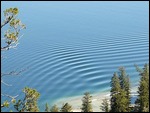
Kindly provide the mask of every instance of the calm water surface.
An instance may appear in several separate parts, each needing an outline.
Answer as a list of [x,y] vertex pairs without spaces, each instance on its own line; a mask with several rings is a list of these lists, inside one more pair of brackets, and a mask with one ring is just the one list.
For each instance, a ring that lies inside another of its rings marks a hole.
[[2,2],[2,11],[7,8],[12,7],[18,7],[20,12],[18,16],[27,27],[27,29],[21,32],[24,35],[16,49],[1,53],[8,58],[2,59],[2,71],[7,72],[11,70],[18,70],[29,67],[28,69],[19,76],[15,77],[10,77],[2,78],[7,82],[13,84],[13,88],[2,85],[2,91],[14,95],[20,94],[22,96],[21,90],[26,86],[37,89],[41,94],[39,101],[40,105],[40,109],[42,109],[46,102],[53,104],[58,99],[65,97],[79,95],[83,94],[86,90],[92,93],[107,91],[110,89],[110,80],[114,72],[117,71],[119,66],[124,66],[131,79],[131,86],[137,86],[139,78],[134,66],[135,63],[141,67],[149,61],[149,3],[147,2]]

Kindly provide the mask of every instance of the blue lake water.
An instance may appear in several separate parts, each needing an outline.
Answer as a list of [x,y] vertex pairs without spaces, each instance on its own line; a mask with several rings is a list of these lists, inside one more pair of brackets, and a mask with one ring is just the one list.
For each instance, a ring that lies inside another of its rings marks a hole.
[[[13,49],[5,52],[0,52],[8,58],[2,59],[2,72],[8,72],[11,70],[18,70],[29,67],[20,76],[12,77],[4,77],[3,79],[8,83],[13,84],[13,87],[7,87],[2,84],[1,89],[4,94],[6,92],[10,94],[22,96],[21,90],[26,86],[37,89],[41,94],[39,101],[40,109],[42,109],[46,102],[53,104],[57,100],[61,98],[70,96],[81,95],[88,90],[92,93],[107,91],[110,89],[110,80],[114,72],[117,71],[119,66],[124,66],[130,77],[132,87],[138,84],[139,77],[134,66],[135,63],[141,67],[145,64],[149,62],[149,2],[2,2],[2,11],[7,8],[12,7],[19,7],[19,13],[18,17],[27,25],[27,29],[21,32],[24,36],[20,41],[17,49]],[[5,100],[4,96],[1,100]]]

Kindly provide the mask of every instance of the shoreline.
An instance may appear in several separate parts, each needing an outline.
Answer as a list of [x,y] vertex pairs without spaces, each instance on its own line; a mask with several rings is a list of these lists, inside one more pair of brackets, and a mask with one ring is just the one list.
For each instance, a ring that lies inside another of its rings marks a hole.
[[[82,100],[82,99],[84,95],[79,95],[81,96],[76,96],[64,98],[60,99],[55,102],[56,105],[58,105],[58,107],[61,107],[63,103],[67,103],[68,102],[71,106],[72,104],[72,108],[73,112],[81,112]],[[102,93],[97,93],[91,94],[92,98],[92,103],[93,111],[100,111],[100,109],[99,109],[102,102],[102,99],[107,98],[109,99],[110,98],[109,94],[110,96],[109,92],[100,92]]]
[[[75,112],[81,112],[82,100],[82,99],[84,95],[80,95],[78,96],[69,97],[65,98],[62,98],[56,101],[55,103],[60,109],[63,103],[68,103],[71,105],[72,105],[72,111]],[[101,112],[100,106],[102,102],[102,101],[104,98],[109,99],[110,99],[110,91],[105,92],[107,91],[103,92],[99,92],[91,94],[92,98],[92,102],[93,112]],[[136,85],[136,87],[132,87],[131,90],[131,96],[132,96],[136,95],[137,87]]]

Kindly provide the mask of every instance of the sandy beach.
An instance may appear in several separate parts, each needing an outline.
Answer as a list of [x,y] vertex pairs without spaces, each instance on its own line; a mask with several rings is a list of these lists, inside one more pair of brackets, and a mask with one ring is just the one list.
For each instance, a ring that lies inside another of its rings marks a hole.
[[[71,106],[72,104],[73,112],[79,112],[81,111],[80,107],[81,109],[83,95],[79,95],[81,96],[77,96],[64,98],[61,99],[56,101],[56,102],[54,103],[60,107],[63,105],[61,104],[68,102]],[[100,104],[101,105],[103,99],[106,99],[104,98],[110,99],[110,92],[98,92],[100,93],[91,94],[92,98],[92,103],[93,111],[96,112],[102,112],[100,108]],[[131,95],[135,94],[137,90],[137,87],[135,87],[131,89]]]
[[[71,105],[72,105],[73,108],[73,112],[80,112],[81,111],[80,107],[81,109],[83,94],[82,96],[78,96],[65,98],[61,99],[56,102],[56,105],[61,106],[62,106],[62,104],[67,102]],[[99,110],[102,100],[102,99],[107,98],[109,99],[110,97],[110,93],[108,92],[105,92],[101,93],[91,94],[92,96],[92,101],[93,111],[100,111],[100,108]]]

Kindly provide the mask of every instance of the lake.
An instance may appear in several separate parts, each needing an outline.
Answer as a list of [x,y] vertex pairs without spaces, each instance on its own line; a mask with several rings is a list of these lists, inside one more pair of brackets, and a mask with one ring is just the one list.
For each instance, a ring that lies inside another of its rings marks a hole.
[[[6,87],[3,83],[1,87],[2,92],[14,95],[19,94],[22,98],[22,89],[26,86],[37,89],[41,95],[39,101],[40,109],[44,110],[45,103],[47,102],[51,105],[55,103],[56,100],[66,97],[81,95],[85,92],[88,91],[92,93],[109,91],[111,78],[114,72],[118,71],[119,66],[124,66],[130,77],[131,85],[133,87],[138,85],[139,77],[134,66],[136,63],[139,67],[143,67],[145,63],[149,63],[149,2],[110,2],[80,2],[41,2],[26,2],[2,2],[2,11],[10,7],[18,7],[19,11],[18,17],[25,23],[27,28],[20,33],[24,35],[19,42],[17,49],[12,49],[1,53],[7,58],[2,59],[2,72],[8,72],[14,70],[28,69],[20,75],[15,77],[3,77],[4,81],[13,85],[13,87]],[[1,34],[5,31],[3,29]],[[3,101],[6,98],[2,98]]]

